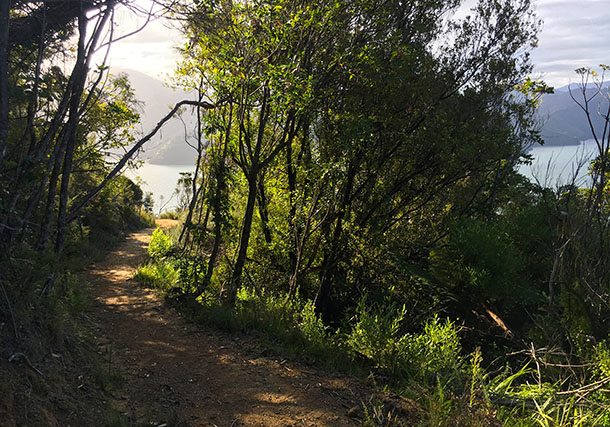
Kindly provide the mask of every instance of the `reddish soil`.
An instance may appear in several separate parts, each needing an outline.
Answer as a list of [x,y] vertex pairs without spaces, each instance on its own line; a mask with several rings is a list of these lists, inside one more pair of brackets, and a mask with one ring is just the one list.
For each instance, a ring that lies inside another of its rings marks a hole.
[[[152,229],[131,234],[121,245],[87,273],[96,300],[92,315],[98,334],[96,340],[110,370],[120,374],[123,383],[114,393],[111,405],[136,425],[234,426],[337,426],[360,425],[359,421],[349,417],[365,398],[356,380],[332,375],[277,358],[265,356],[266,352],[250,338],[223,334],[188,322],[166,304],[151,290],[142,287],[132,279],[136,267],[146,259],[145,251]],[[163,220],[160,225],[166,227],[173,225],[172,220]]]

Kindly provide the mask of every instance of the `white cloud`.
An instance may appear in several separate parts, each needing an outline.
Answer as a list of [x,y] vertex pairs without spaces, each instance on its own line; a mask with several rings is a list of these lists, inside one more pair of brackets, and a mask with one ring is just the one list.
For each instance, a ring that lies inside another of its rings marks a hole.
[[[161,18],[149,22],[143,30],[117,42],[112,45],[109,60],[109,65],[114,68],[133,69],[157,78],[162,78],[173,72],[180,57],[177,48],[183,43],[180,31],[174,27],[166,20]],[[116,17],[115,38],[134,31],[147,22],[145,18],[122,6],[117,8]],[[137,0],[133,2],[142,10],[149,10],[151,6],[150,0]]]
[[[539,47],[533,51],[534,74],[545,79],[549,84],[559,86],[576,80],[574,69],[585,66],[595,67],[601,63],[610,63],[610,48],[608,44],[610,37],[610,0],[534,0],[536,13],[544,22],[540,35]],[[179,58],[177,49],[183,42],[180,32],[161,19],[148,24],[143,31],[117,43],[112,48],[110,60],[112,66],[133,69],[158,78],[172,73]],[[144,21],[143,17],[136,17],[133,13],[124,9],[118,11],[118,34],[123,34],[138,28]],[[150,8],[150,0],[136,0],[136,4],[145,10]]]
[[561,86],[577,79],[574,70],[580,67],[596,67],[601,63],[610,63],[610,49],[608,43],[610,39],[610,0],[579,0],[575,1],[561,0],[537,0],[535,4],[537,14],[544,22],[540,37],[539,47],[532,53],[532,60],[535,65],[534,71],[552,85]]

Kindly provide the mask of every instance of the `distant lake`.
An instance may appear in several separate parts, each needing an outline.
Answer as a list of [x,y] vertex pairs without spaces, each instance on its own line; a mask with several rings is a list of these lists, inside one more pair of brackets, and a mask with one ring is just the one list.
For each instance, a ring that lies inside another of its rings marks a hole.
[[[597,147],[593,139],[581,142],[579,145],[561,146],[536,146],[528,153],[533,157],[533,161],[531,165],[522,165],[518,171],[531,180],[539,183],[543,186],[552,188],[569,183],[576,173],[577,178],[575,183],[580,186],[586,185],[589,179],[587,174],[590,162],[597,154]],[[579,170],[578,164],[582,165]]]
[[180,178],[180,172],[194,172],[194,165],[160,165],[145,163],[136,170],[126,170],[125,175],[131,179],[136,179],[139,177],[143,182],[142,187],[145,192],[152,192],[154,201],[154,213],[157,214],[161,211],[171,210],[175,208],[177,204],[177,200],[174,194],[178,179]]
[[[587,175],[589,163],[596,153],[597,148],[593,140],[588,140],[579,145],[565,146],[539,146],[532,148],[529,154],[534,158],[532,165],[522,165],[518,171],[530,179],[539,182],[542,186],[554,187],[570,182],[579,161],[584,158],[584,165],[578,173],[577,184],[585,185],[588,179]],[[154,201],[154,213],[174,209],[177,204],[176,198],[173,194],[181,172],[194,172],[194,166],[188,165],[160,165],[144,163],[138,170],[127,170],[126,175],[133,180],[138,177],[144,181],[142,186],[145,192],[152,192]]]

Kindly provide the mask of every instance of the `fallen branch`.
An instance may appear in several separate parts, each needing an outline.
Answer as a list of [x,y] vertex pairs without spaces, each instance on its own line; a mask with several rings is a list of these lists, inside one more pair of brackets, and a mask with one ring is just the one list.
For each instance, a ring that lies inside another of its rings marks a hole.
[[29,359],[24,353],[18,352],[16,353],[15,353],[9,357],[8,362],[12,363],[13,362],[23,361],[26,365],[27,366],[39,375],[39,376],[44,377],[44,376],[40,370],[33,366]]
[[610,376],[603,379],[590,384],[588,384],[577,389],[563,391],[556,393],[559,395],[567,395],[580,394],[587,395],[601,388],[605,385],[610,383]]
[[514,337],[514,334],[501,318],[495,313],[484,303],[483,302],[483,307],[488,315],[500,329],[502,329],[506,336],[512,338]]

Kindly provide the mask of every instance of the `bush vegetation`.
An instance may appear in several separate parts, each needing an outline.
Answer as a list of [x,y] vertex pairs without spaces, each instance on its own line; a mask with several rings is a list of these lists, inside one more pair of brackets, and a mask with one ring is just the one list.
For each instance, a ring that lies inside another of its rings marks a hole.
[[[370,377],[378,384],[417,402],[419,410],[407,421],[395,414],[384,412],[383,405],[373,401],[364,403],[364,425],[418,425],[425,426],[448,425],[482,426],[495,425],[518,426],[601,426],[610,423],[606,386],[610,381],[610,347],[605,340],[582,349],[579,355],[580,366],[564,365],[567,355],[557,349],[535,349],[533,342],[531,349],[493,360],[486,356],[480,347],[468,349],[467,322],[433,314],[416,329],[410,322],[409,304],[398,305],[393,299],[375,300],[369,295],[363,295],[351,314],[338,325],[327,326],[316,311],[313,301],[297,293],[292,295],[260,287],[244,286],[239,289],[235,306],[227,306],[222,299],[222,288],[214,284],[193,303],[187,298],[196,287],[190,281],[192,264],[184,263],[178,243],[162,230],[157,229],[149,247],[150,261],[137,270],[136,279],[166,295],[169,301],[195,322],[229,332],[256,334],[273,352],[342,372]],[[470,280],[476,257],[456,262],[451,271],[457,276],[463,271]],[[493,293],[493,297],[508,304],[531,304],[531,296],[519,301],[512,296]],[[488,274],[507,274],[503,270],[513,271],[511,265],[486,263]],[[481,228],[459,224],[456,232],[481,234]],[[437,276],[440,251],[431,265]],[[503,232],[498,244],[505,244],[511,238]],[[447,246],[442,255],[448,257],[455,249]],[[486,230],[482,242],[494,240]],[[466,258],[467,250],[456,252]],[[496,348],[489,354],[500,354]]]
[[[150,261],[136,273],[139,280],[165,293],[186,315],[229,331],[258,332],[279,350],[319,363],[371,373],[371,380],[417,402],[421,425],[609,425],[610,235],[610,155],[608,133],[592,132],[598,149],[588,171],[588,186],[573,181],[552,190],[526,180],[516,169],[529,161],[528,147],[543,141],[537,129],[536,108],[553,89],[528,77],[533,68],[530,59],[540,25],[530,0],[479,1],[468,14],[460,13],[463,1],[280,0],[200,1],[171,4],[186,40],[173,82],[198,98],[178,103],[151,133],[137,138],[138,103],[126,75],[111,76],[106,64],[90,69],[95,53],[106,47],[116,2],[80,2],[80,8],[51,8],[44,2],[2,1],[0,43],[0,318],[3,358],[15,354],[21,334],[30,337],[28,350],[33,358],[52,344],[67,347],[78,324],[69,319],[87,304],[73,272],[130,228],[152,223],[150,200],[135,183],[120,175],[155,132],[184,106],[192,106],[198,120],[191,142],[198,154],[194,172],[181,174],[176,193],[177,210],[163,215],[183,222],[169,234],[156,229],[149,249]],[[580,83],[572,93],[584,106],[583,121],[593,123],[592,112],[608,112],[608,87],[603,80],[610,67],[602,64],[599,70],[578,68]],[[371,423],[399,422],[371,401],[364,412]],[[28,30],[42,15],[45,22],[39,32]],[[610,114],[594,116],[610,129]],[[68,54],[73,67],[62,67]]]

